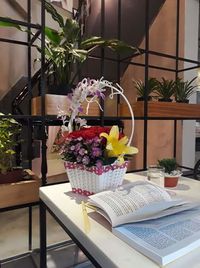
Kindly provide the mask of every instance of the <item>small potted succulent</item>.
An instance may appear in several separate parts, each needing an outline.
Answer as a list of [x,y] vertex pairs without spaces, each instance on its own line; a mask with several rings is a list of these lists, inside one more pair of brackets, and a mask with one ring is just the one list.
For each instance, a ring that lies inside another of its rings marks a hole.
[[194,94],[196,86],[191,84],[196,80],[196,77],[195,77],[190,81],[182,81],[182,79],[178,78],[175,83],[175,91],[174,93],[176,102],[183,103],[189,103],[189,97]]
[[159,166],[163,167],[165,170],[165,179],[164,186],[167,187],[176,187],[178,182],[178,180],[181,175],[181,174],[180,170],[177,169],[177,165],[178,166],[175,158],[165,158],[163,159],[158,161]]
[[[146,90],[144,82],[140,80],[132,80],[135,85],[135,87],[137,91],[137,101],[144,101],[145,99],[145,90]],[[156,78],[149,78],[147,85],[147,99],[148,101],[152,100],[152,97],[149,95],[155,90],[157,86],[157,82]]]
[[161,81],[157,81],[157,86],[156,91],[158,95],[159,99],[159,101],[166,102],[172,102],[172,100],[171,98],[174,93],[175,83],[173,80],[168,80],[162,77],[162,79]]

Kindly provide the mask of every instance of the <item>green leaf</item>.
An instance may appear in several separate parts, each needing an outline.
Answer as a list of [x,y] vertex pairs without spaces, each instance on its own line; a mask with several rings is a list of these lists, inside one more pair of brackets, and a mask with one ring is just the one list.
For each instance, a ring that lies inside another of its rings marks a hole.
[[58,31],[55,30],[48,27],[45,27],[45,34],[48,39],[55,44],[58,45],[60,44],[61,38],[58,32]]
[[24,32],[25,30],[19,25],[15,23],[2,21],[0,19],[0,27],[10,27],[15,28],[19,30]]
[[71,52],[70,53],[74,55],[72,56],[74,56],[81,62],[85,61],[88,55],[88,51],[80,49],[73,49],[69,51]]
[[64,26],[64,22],[63,18],[51,4],[45,1],[45,8],[48,13],[51,14],[51,15],[55,22],[56,21],[62,29]]
[[8,154],[12,155],[15,154],[15,151],[10,149],[4,152],[7,154]]
[[103,47],[107,47],[113,50],[118,53],[130,52],[135,53],[136,51],[139,52],[139,51],[137,48],[127,44],[126,43],[122,41],[117,39],[113,39],[107,40],[100,37],[95,36],[81,42],[81,47],[83,48],[92,50],[93,49],[96,47],[100,46]]
[[65,25],[63,29],[64,35],[68,43],[72,43],[73,44],[77,42],[78,42],[79,39],[80,27],[77,21],[71,19],[67,19],[65,23]]
[[101,37],[94,36],[92,37],[87,39],[81,42],[80,47],[87,49],[91,48],[95,46],[99,46],[105,44],[106,41],[101,38]]

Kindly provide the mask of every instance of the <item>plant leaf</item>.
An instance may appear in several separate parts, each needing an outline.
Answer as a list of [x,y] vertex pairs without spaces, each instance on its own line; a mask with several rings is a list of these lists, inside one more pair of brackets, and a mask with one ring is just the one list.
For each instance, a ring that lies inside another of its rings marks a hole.
[[0,19],[0,27],[10,27],[15,28],[19,30],[24,32],[25,30],[19,25],[15,23],[2,21]]
[[133,52],[139,51],[137,48],[127,44],[126,43],[122,41],[117,39],[113,39],[109,40],[104,39],[101,37],[94,36],[82,42],[81,43],[81,47],[87,49],[93,49],[98,46],[107,47],[113,50],[118,53],[130,52],[134,53]]
[[48,27],[45,27],[45,34],[48,39],[52,42],[57,45],[59,45],[59,44],[61,40],[61,38],[58,32],[58,31],[55,30]]
[[62,29],[64,26],[64,22],[63,18],[51,4],[45,1],[45,8],[48,13],[51,14],[51,15],[55,22],[56,21]]
[[78,42],[79,39],[80,27],[77,21],[71,19],[67,19],[65,25],[63,29],[64,35],[68,43],[74,43]]

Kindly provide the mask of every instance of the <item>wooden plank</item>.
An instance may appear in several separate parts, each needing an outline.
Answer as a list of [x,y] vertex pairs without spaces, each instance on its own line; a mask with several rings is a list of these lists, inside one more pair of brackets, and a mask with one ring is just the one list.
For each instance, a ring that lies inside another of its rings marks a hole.
[[39,187],[41,186],[41,182],[38,177],[34,175],[33,171],[29,171],[29,174],[33,176],[31,180],[26,180],[14,183],[0,184],[0,208],[4,208],[14,206],[30,203],[39,201]]
[[[57,115],[58,113],[58,106],[61,110],[66,111],[69,106],[70,102],[67,96],[51,94],[47,94],[45,95],[46,111],[46,115]],[[40,96],[32,99],[32,115],[41,115],[41,98]],[[90,104],[88,116],[99,116],[100,114],[100,112],[98,104],[95,102],[94,102]],[[83,105],[83,113],[80,113],[80,115],[86,115],[87,102],[84,102]]]
[[[148,116],[151,117],[158,117],[169,118],[173,117],[184,118],[193,118],[200,117],[200,105],[198,104],[188,104],[184,103],[168,102],[148,101]],[[144,103],[145,102],[141,101],[133,104],[132,106],[134,113],[134,115],[140,117],[144,116]],[[127,105],[122,103],[121,105],[120,103],[120,115],[123,116],[130,116],[130,113],[128,109]]]

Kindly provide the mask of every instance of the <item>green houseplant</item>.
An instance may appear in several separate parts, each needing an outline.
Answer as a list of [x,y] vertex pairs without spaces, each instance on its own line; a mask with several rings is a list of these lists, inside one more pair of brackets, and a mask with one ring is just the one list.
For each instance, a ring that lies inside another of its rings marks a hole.
[[165,159],[158,160],[158,164],[165,169],[165,181],[164,186],[167,187],[176,187],[178,182],[178,178],[180,177],[181,173],[178,169],[177,170],[178,165],[175,158],[163,158]]
[[174,93],[175,83],[173,80],[168,80],[163,77],[162,77],[161,81],[157,81],[157,86],[156,91],[159,97],[159,101],[167,102],[171,102],[172,100],[171,98]]
[[188,81],[183,81],[182,79],[178,78],[175,83],[175,98],[176,102],[185,103],[189,103],[189,97],[194,94],[196,86],[191,84],[196,80],[196,78],[195,76],[192,80]]
[[[145,99],[145,92],[146,90],[144,82],[140,80],[132,80],[132,81],[134,84],[137,91],[137,97],[138,95],[137,100],[140,101],[144,101]],[[147,100],[151,100],[153,98],[149,95],[153,92],[154,92],[157,86],[157,82],[156,78],[150,78],[148,79],[147,88]]]
[[8,118],[4,117],[3,118],[4,114],[0,113],[1,118],[0,119],[0,183],[9,182],[9,179],[7,175],[11,172],[11,178],[12,176],[17,177],[15,176],[22,171],[20,168],[20,172],[19,172],[16,169],[13,173],[13,157],[15,153],[14,147],[18,144],[18,141],[16,141],[16,135],[18,135],[21,131],[21,126],[17,121],[12,118],[8,117]]
[[[53,29],[46,26],[45,29],[45,54],[46,60],[51,62],[52,64],[50,69],[50,73],[55,72],[56,82],[57,94],[60,88],[61,94],[64,88],[66,94],[68,87],[70,89],[73,85],[79,72],[79,70],[92,51],[98,47],[106,47],[118,53],[127,52],[135,52],[137,49],[134,47],[126,44],[122,41],[116,39],[112,39],[106,40],[101,37],[93,36],[88,38],[84,40],[80,40],[80,34],[81,30],[80,26],[78,22],[70,18],[66,19],[63,18],[49,2],[45,2],[45,6],[46,10],[51,16],[54,21],[58,24],[59,28],[58,30]],[[25,31],[21,26],[14,23],[0,21],[0,27],[14,27],[21,31]],[[40,46],[37,46],[37,49],[41,52]]]

